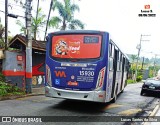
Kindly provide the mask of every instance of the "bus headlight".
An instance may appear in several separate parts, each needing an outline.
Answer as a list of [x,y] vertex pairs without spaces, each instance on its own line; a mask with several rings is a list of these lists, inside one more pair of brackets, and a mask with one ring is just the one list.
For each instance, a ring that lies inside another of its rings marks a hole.
[[105,67],[101,69],[99,73],[97,82],[96,87],[97,90],[101,88],[102,88],[104,81],[105,73],[106,67]]
[[52,86],[51,74],[50,69],[48,65],[46,65],[46,83],[50,86]]

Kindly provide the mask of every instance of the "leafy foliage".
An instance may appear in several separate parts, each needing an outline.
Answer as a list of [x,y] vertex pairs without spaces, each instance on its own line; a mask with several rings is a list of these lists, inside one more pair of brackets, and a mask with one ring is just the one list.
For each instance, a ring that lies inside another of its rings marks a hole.
[[24,91],[23,91],[16,86],[9,84],[6,83],[2,81],[0,81],[0,96],[14,95],[19,94],[25,94]]
[[43,14],[42,13],[42,8],[38,8],[37,17],[36,19],[36,17],[32,17],[32,25],[31,23],[32,28],[32,32],[34,35],[34,39],[36,39],[37,34],[40,30],[41,26],[42,28],[46,22],[45,17],[47,17]]
[[[37,33],[39,33],[41,27],[43,27],[46,22],[45,17],[46,17],[43,13],[42,15],[42,10],[40,7],[38,10],[38,15],[36,20],[36,17],[33,17],[31,18],[32,22],[31,20],[32,34],[33,38],[36,39],[37,35]],[[22,34],[26,34],[26,28],[24,24],[25,23],[23,23],[19,20],[17,20],[16,24],[20,26],[21,27],[20,30],[22,33]]]
[[26,33],[26,29],[24,24],[19,20],[18,21],[17,19],[16,24],[20,26],[20,32],[25,35]]
[[127,82],[127,84],[131,84],[136,82],[135,81],[131,79],[128,79]]
[[1,23],[1,18],[0,20],[0,47],[4,47],[5,44],[4,41],[5,28]]
[[63,3],[60,2],[56,0],[54,2],[54,4],[52,8],[53,12],[56,8],[59,14],[59,16],[55,16],[51,18],[49,22],[49,26],[52,27],[57,28],[61,30],[72,29],[76,29],[81,28],[79,29],[84,29],[84,25],[80,20],[76,19],[74,19],[74,15],[75,11],[79,11],[80,10],[78,5],[74,4],[71,3],[71,0],[64,0]]
[[137,55],[132,54],[131,56],[132,62],[133,64],[137,58]]
[[3,82],[5,81],[5,77],[1,72],[0,74],[0,81]]
[[136,81],[138,82],[142,81],[142,76],[137,76]]

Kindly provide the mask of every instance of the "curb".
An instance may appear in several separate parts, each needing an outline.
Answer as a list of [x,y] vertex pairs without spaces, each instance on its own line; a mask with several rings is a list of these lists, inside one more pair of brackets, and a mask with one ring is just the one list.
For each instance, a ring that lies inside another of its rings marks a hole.
[[154,112],[151,112],[149,116],[155,116],[159,109],[160,109],[160,105],[159,104],[157,105],[156,106],[153,111]]
[[0,97],[0,101],[9,100],[13,100],[14,99],[27,97],[31,96],[35,96],[46,95],[41,93],[39,94],[33,93],[33,94],[19,95],[5,96],[4,97],[2,96]]
[[[157,104],[154,109],[150,114],[149,117],[154,117],[160,108],[160,104]],[[150,125],[150,122],[143,122],[142,125]]]

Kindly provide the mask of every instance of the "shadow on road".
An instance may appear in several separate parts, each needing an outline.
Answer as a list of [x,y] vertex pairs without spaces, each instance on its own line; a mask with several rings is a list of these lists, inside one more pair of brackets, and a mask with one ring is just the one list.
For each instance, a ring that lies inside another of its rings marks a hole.
[[155,93],[151,92],[147,92],[149,93],[145,93],[143,96],[153,97],[158,98],[160,98],[160,93],[158,92],[153,92]]
[[56,105],[51,108],[55,109],[59,109],[71,111],[75,112],[86,113],[90,113],[94,114],[101,113],[104,108],[111,103],[105,103],[89,102],[85,101],[69,100],[65,100]]

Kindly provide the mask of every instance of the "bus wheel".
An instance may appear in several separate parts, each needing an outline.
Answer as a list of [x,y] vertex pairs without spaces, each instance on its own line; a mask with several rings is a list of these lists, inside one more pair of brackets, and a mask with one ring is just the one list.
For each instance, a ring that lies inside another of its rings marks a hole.
[[121,92],[122,94],[124,92],[124,88]]
[[116,102],[117,98],[118,85],[117,84],[115,95],[111,102],[114,103]]

